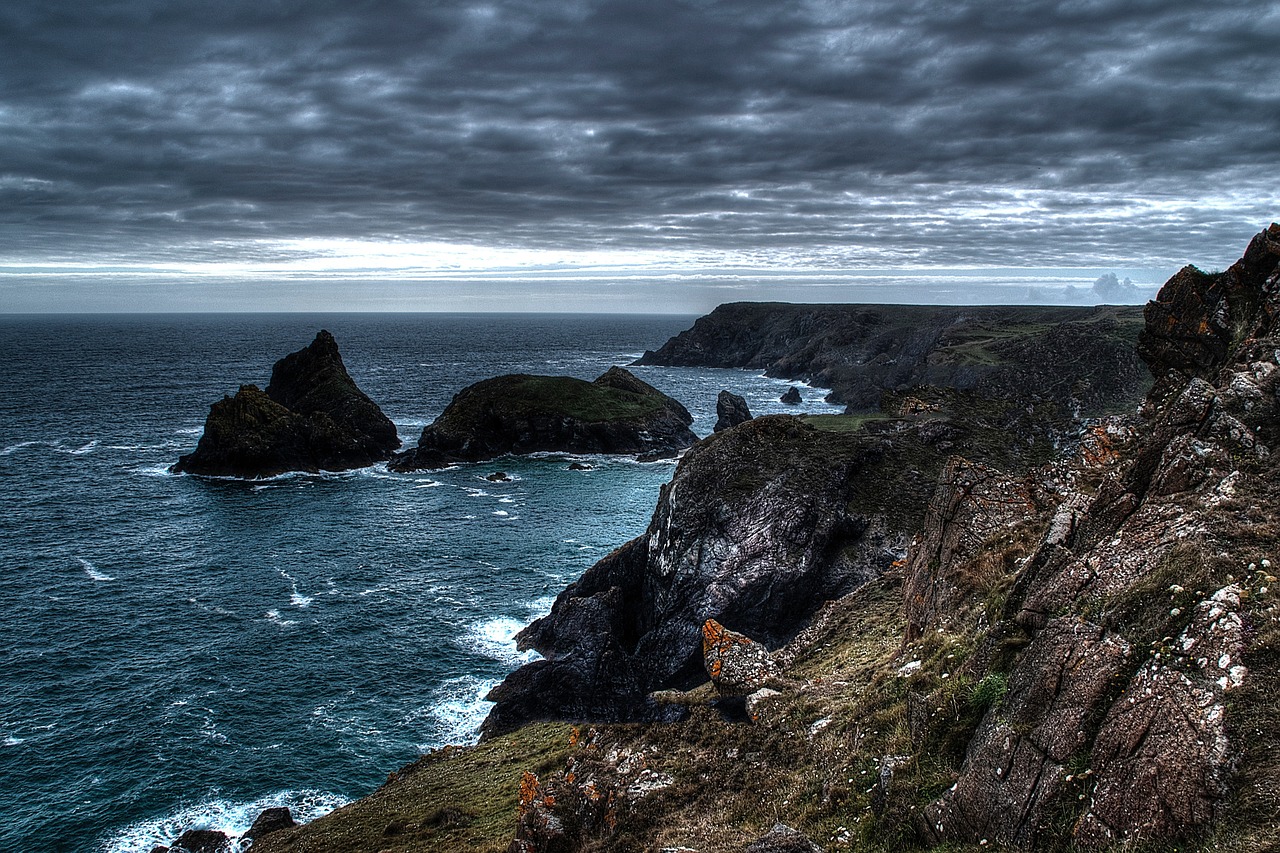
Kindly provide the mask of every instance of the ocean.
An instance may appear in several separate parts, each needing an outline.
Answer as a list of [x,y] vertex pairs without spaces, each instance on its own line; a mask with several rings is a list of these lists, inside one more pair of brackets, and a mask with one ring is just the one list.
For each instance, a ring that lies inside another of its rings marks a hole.
[[[379,465],[357,471],[235,482],[169,474],[166,468],[196,445],[210,404],[245,382],[266,386],[273,361],[308,344],[321,327],[333,331],[353,379],[385,410],[409,445],[461,387],[489,376],[519,371],[593,378],[613,364],[625,364],[691,324],[691,316],[284,314],[278,315],[0,316],[0,798],[0,851],[146,852],[194,826],[240,834],[264,807],[288,804],[300,820],[312,819],[379,786],[390,771],[443,744],[472,742],[488,707],[482,696],[532,653],[517,653],[512,637],[599,557],[643,531],[674,463],[593,456],[591,471],[570,471],[564,455],[512,458],[436,472],[396,475]],[[725,387],[745,396],[755,414],[793,410],[777,401],[788,384],[750,371],[643,367],[633,371],[689,407],[699,436],[712,431],[716,393]],[[821,390],[801,385],[805,411],[830,412]],[[511,482],[484,479],[502,469]]]

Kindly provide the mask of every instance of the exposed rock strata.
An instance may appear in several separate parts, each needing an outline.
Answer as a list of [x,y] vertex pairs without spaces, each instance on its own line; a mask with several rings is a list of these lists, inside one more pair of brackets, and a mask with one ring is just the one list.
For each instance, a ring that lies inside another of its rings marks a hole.
[[212,404],[197,450],[180,458],[173,471],[194,474],[251,478],[268,477],[291,471],[335,471],[363,467],[389,458],[400,443],[394,425],[358,387],[347,372],[333,336],[323,329],[309,346],[278,361],[273,368],[271,380],[265,392],[254,385],[242,385],[236,395]]
[[689,428],[693,419],[683,405],[621,368],[613,367],[592,382],[561,376],[504,375],[473,384],[459,392],[440,416],[424,429],[417,447],[396,456],[389,467],[398,471],[441,468],[455,463],[484,461],[508,454],[547,452],[624,454],[675,454],[697,440]]
[[1088,415],[1126,408],[1140,397],[1148,383],[1133,346],[1141,325],[1140,308],[1106,306],[1097,308],[804,305],[780,303],[731,303],[722,305],[655,351],[646,352],[637,364],[752,368],[785,379],[804,379],[832,390],[828,400],[849,405],[851,411],[872,411],[878,406],[882,393],[927,385],[974,391],[987,396],[1033,396]]

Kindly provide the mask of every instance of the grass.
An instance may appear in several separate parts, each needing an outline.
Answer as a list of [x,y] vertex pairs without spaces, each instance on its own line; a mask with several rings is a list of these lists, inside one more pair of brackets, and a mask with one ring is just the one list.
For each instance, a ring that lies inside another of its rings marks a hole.
[[800,417],[803,422],[825,432],[846,433],[860,432],[868,422],[890,420],[891,416],[884,414],[822,414],[820,415],[804,415]]
[[525,769],[540,775],[562,768],[569,753],[572,728],[565,724],[537,724],[478,746],[438,750],[390,775],[386,783],[374,793],[304,827],[269,835],[254,843],[254,853],[314,853],[340,850],[346,853],[396,853],[425,850],[463,850],[496,853],[505,851],[515,833],[519,782]]

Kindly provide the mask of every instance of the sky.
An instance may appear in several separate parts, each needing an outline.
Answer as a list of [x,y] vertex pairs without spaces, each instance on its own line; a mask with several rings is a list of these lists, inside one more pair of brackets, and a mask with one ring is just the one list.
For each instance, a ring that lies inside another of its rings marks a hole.
[[1280,95],[1276,71],[1280,8],[1273,0],[818,0],[431,0],[6,0],[0,7],[0,311],[303,310],[562,310],[697,313],[737,299],[894,302],[1140,302],[1184,263],[1222,269],[1279,213]]

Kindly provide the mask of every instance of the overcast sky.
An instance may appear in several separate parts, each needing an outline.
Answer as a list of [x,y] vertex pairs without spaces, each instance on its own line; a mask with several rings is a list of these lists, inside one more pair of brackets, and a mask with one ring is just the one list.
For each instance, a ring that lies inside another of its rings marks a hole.
[[1098,275],[1131,276],[1140,298],[1183,263],[1225,267],[1277,213],[1280,184],[1280,6],[1272,0],[1003,0],[835,0],[496,0],[489,2],[362,0],[5,0],[0,10],[0,311],[189,308],[358,308],[702,311],[719,301],[752,298],[956,302],[1061,299],[1069,284],[1083,300]]

